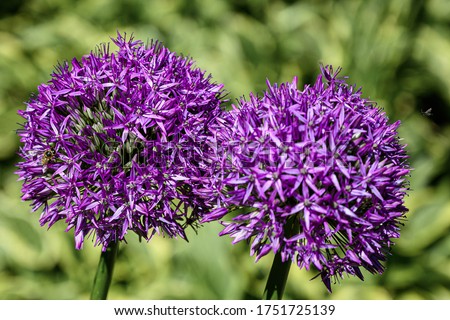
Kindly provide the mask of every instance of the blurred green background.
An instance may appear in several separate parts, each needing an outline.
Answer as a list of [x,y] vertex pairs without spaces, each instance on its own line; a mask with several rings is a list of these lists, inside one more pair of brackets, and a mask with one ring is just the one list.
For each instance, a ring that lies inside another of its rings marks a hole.
[[[15,132],[22,120],[16,115],[40,83],[48,81],[54,66],[60,61],[82,56],[120,31],[134,34],[137,39],[160,39],[170,50],[194,57],[199,67],[211,73],[217,82],[224,83],[233,100],[250,92],[264,90],[266,78],[279,83],[291,80],[295,74],[299,77],[300,87],[313,81],[318,73],[320,63],[343,67],[342,75],[350,75],[350,82],[363,87],[363,93],[385,109],[392,121],[399,119],[403,122],[400,133],[408,147],[413,168],[410,196],[406,200],[409,209],[408,220],[387,263],[387,270],[382,276],[366,274],[365,283],[351,277],[334,286],[330,296],[319,279],[309,281],[316,274],[292,266],[285,298],[290,299],[450,299],[450,94],[450,3],[446,0],[286,1],[250,0],[245,1],[195,0],[191,1],[95,0],[2,0],[0,7],[0,299],[88,299],[100,251],[87,240],[84,250],[75,251],[72,232],[65,233],[62,221],[47,231],[38,225],[39,213],[31,214],[29,204],[20,201],[20,185],[14,172],[19,142]],[[136,237],[129,235],[128,244],[121,247],[109,299],[256,299],[261,296],[273,256],[268,256],[255,264],[245,244],[232,246],[230,238],[216,236],[221,227],[212,222],[200,229],[198,235],[190,233],[190,242],[155,237],[150,243],[139,243]],[[423,115],[431,107],[432,116]]]

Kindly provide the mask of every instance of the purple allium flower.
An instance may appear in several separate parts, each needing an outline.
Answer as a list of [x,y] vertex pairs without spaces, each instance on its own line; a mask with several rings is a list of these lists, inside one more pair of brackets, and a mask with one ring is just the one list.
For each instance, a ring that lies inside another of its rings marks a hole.
[[[228,197],[228,203],[241,210],[230,222],[222,222],[226,226],[220,235],[229,235],[234,238],[234,243],[247,239],[251,244],[251,255],[256,255],[257,260],[271,251],[280,253],[283,261],[295,260],[299,267],[308,269],[313,265],[318,269],[325,285],[331,291],[331,277],[339,278],[345,273],[363,278],[360,266],[373,273],[382,273],[384,268],[381,264],[393,243],[391,239],[399,237],[399,228],[407,210],[402,204],[407,188],[406,178],[410,171],[404,146],[400,144],[396,131],[400,123],[389,124],[387,116],[376,105],[361,97],[361,92],[337,77],[331,67],[324,67],[315,84],[299,91],[296,85],[297,80],[279,85],[267,83],[268,89],[261,98],[251,94],[249,100],[242,99],[232,112],[227,136],[223,138],[224,148],[229,148],[231,156],[228,163],[228,176],[222,181]],[[223,213],[209,215],[212,220],[222,217]]]
[[214,142],[214,124],[221,111],[223,85],[213,83],[209,75],[194,66],[194,60],[178,56],[157,42],[145,45],[140,41],[134,41],[119,35],[113,41],[118,47],[117,52],[110,52],[108,44],[81,59],[59,65],[49,82],[38,87],[38,94],[27,103],[27,109],[18,113],[26,120],[19,134],[23,145],[19,153],[24,160],[18,164],[18,174],[23,182],[23,200],[32,200],[33,211],[43,207],[40,223],[51,226],[59,220],[65,220],[68,230],[74,229],[76,248],[80,250],[86,237],[95,235],[95,243],[103,245],[104,251],[110,242],[123,240],[129,230],[148,240],[156,233],[185,237],[185,226],[195,224],[210,205],[209,200],[200,195],[205,194],[203,180],[207,178],[212,165],[205,154]]

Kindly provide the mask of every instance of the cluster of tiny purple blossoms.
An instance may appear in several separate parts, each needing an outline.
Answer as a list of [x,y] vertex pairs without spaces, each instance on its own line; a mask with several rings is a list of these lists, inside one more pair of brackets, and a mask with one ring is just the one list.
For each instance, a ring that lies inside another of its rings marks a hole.
[[376,105],[361,97],[361,92],[338,77],[331,67],[324,67],[315,84],[300,91],[296,85],[297,79],[279,86],[268,83],[268,90],[260,97],[251,94],[248,100],[242,99],[228,113],[223,107],[225,101],[223,87],[193,65],[193,60],[176,55],[156,41],[147,45],[119,34],[113,41],[119,50],[111,53],[107,44],[81,59],[59,65],[50,82],[39,86],[38,92],[19,113],[26,120],[19,134],[23,145],[19,153],[23,159],[17,172],[23,183],[23,200],[31,200],[34,211],[43,208],[40,224],[50,226],[62,219],[73,232],[77,249],[82,248],[85,238],[91,237],[106,250],[111,242],[124,241],[129,230],[148,240],[156,233],[186,238],[185,228],[221,219],[225,227],[221,234],[233,237],[235,243],[244,240],[250,242],[252,255],[259,259],[270,252],[280,253],[283,261],[293,260],[301,268],[317,268],[327,288],[331,291],[331,280],[346,273],[363,278],[360,267],[374,273],[384,272],[382,265],[407,211],[403,204],[410,170],[405,150],[397,135],[398,122],[389,125],[387,116]]
[[204,154],[214,142],[214,131],[221,118],[223,98],[223,85],[214,83],[203,71],[193,66],[194,61],[177,55],[156,41],[148,45],[119,34],[114,41],[119,50],[111,53],[107,44],[81,59],[59,65],[50,82],[39,86],[37,95],[28,102],[26,110],[18,112],[26,121],[19,133],[23,145],[19,153],[24,160],[18,164],[18,174],[23,183],[23,200],[32,200],[33,210],[43,207],[40,223],[49,226],[60,220],[65,220],[68,230],[74,229],[76,248],[82,248],[85,237],[94,236],[96,244],[102,244],[105,251],[110,242],[123,240],[129,230],[148,240],[156,233],[164,233],[170,237],[185,236],[185,226],[197,226],[199,217],[212,205],[203,185],[212,165]]
[[[296,86],[297,79],[279,86],[268,83],[268,89],[261,98],[251,94],[249,100],[241,99],[228,116],[229,129],[221,135],[223,147],[232,151],[223,165],[227,173],[221,182],[227,193],[227,203],[229,207],[241,208],[232,220],[224,223],[225,227],[220,235],[229,235],[234,238],[233,244],[246,239],[251,245],[251,253],[258,259],[270,252],[280,253],[283,261],[293,260],[301,268],[309,269],[313,265],[318,269],[324,283],[331,292],[331,278],[339,279],[345,273],[363,278],[360,266],[373,273],[382,273],[384,268],[381,264],[393,243],[391,239],[399,237],[399,228],[407,210],[402,203],[407,190],[406,178],[410,171],[404,146],[400,143],[396,131],[400,123],[388,124],[388,118],[376,105],[361,97],[361,92],[337,77],[339,70],[334,73],[331,67],[322,67],[322,72],[313,86],[306,86],[302,92]],[[204,221],[222,218],[223,212],[217,212],[205,217]]]

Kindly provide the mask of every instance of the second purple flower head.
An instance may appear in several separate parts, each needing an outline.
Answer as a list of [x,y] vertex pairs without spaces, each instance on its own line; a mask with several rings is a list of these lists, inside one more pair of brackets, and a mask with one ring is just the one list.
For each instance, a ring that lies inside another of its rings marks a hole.
[[[382,273],[384,269],[382,263],[393,244],[392,239],[399,237],[399,229],[407,211],[402,202],[407,190],[407,177],[410,171],[404,146],[400,143],[396,131],[400,123],[389,124],[387,116],[376,105],[361,97],[361,92],[337,77],[339,71],[334,73],[331,67],[324,67],[315,84],[301,91],[297,89],[296,82],[271,85],[267,82],[268,88],[261,98],[251,94],[248,100],[242,99],[229,116],[229,126],[222,134],[222,146],[227,152],[228,158],[222,162],[225,175],[221,181],[228,205],[239,209],[232,221],[224,222],[225,227],[220,235],[229,235],[234,238],[233,243],[245,240],[251,243],[251,253],[258,259],[272,251],[281,255],[283,261],[294,260],[299,267],[309,269],[312,265],[318,269],[324,283],[331,292],[331,278],[341,277],[344,272],[362,278],[361,267],[372,273]],[[223,216],[223,212],[218,211],[209,215],[210,219],[214,220]]]

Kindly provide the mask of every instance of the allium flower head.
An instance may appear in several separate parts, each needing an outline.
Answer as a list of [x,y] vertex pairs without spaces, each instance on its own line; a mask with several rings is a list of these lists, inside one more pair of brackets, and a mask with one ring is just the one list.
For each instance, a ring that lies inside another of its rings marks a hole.
[[102,244],[104,251],[110,242],[123,240],[129,229],[145,239],[161,232],[171,237],[180,236],[185,238],[184,227],[194,224],[206,209],[209,201],[201,196],[202,179],[207,177],[211,166],[205,153],[213,134],[215,119],[221,113],[222,85],[213,83],[209,75],[194,66],[193,60],[176,55],[158,42],[147,44],[119,35],[113,41],[119,50],[111,53],[107,44],[81,59],[59,65],[49,82],[38,87],[38,94],[29,101],[26,110],[18,112],[26,120],[19,133],[23,146],[20,151],[23,161],[18,164],[18,174],[23,182],[23,200],[32,200],[33,210],[43,207],[40,223],[51,226],[59,220],[65,220],[68,230],[74,229],[76,248],[81,249],[85,236],[94,235],[96,244]]
[[[363,278],[360,266],[373,273],[383,273],[383,267],[380,261],[384,261],[394,238],[399,237],[399,227],[407,210],[402,204],[407,188],[406,176],[410,173],[404,146],[400,144],[396,131],[400,123],[389,124],[386,115],[376,105],[361,97],[361,92],[337,77],[331,67],[324,67],[314,86],[306,86],[302,92],[296,88],[297,79],[279,86],[267,83],[268,89],[261,98],[251,94],[248,100],[242,99],[232,112],[230,130],[223,142],[225,148],[231,150],[227,169],[229,174],[223,181],[230,204],[244,209],[229,222],[222,222],[226,226],[220,235],[229,235],[234,238],[234,243],[244,240],[251,242],[251,253],[257,260],[271,251],[280,253],[283,261],[292,260],[301,268],[317,267],[325,285],[331,291],[331,278],[337,278],[346,273]],[[215,219],[221,216],[212,214],[210,218]]]

